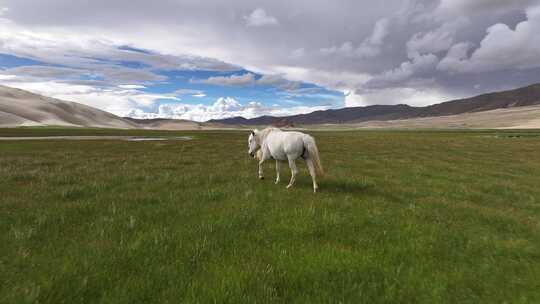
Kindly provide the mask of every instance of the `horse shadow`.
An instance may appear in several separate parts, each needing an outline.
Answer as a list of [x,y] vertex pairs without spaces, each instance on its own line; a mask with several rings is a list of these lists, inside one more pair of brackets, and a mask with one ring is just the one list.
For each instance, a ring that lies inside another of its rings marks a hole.
[[380,198],[385,200],[385,201],[401,203],[403,202],[403,198],[391,192],[385,190],[378,186],[374,183],[370,182],[363,182],[352,180],[343,180],[327,179],[320,183],[319,183],[321,192],[336,194],[345,194],[357,196],[360,196],[364,198]]
[[374,184],[370,183],[366,183],[355,181],[349,181],[339,180],[327,179],[320,182],[321,191],[325,192],[345,194],[364,195],[372,195],[376,194],[376,189]]

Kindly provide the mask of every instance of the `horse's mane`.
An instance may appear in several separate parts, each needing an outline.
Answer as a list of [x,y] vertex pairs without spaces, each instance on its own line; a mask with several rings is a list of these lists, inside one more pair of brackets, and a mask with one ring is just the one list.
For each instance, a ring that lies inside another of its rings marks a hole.
[[282,131],[278,128],[272,127],[268,127],[258,132],[257,135],[259,137],[261,145],[264,140],[265,140],[269,133],[274,132],[280,132]]

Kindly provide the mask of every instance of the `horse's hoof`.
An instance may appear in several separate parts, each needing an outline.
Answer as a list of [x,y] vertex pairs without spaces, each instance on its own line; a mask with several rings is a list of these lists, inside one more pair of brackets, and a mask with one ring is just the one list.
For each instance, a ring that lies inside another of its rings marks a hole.
[[263,176],[259,176],[260,181],[261,180],[264,180],[264,177]]
[[286,189],[288,189],[292,187],[294,185],[290,185],[290,184],[286,186]]
[[275,184],[278,184],[279,182],[279,180],[277,180],[276,179]]

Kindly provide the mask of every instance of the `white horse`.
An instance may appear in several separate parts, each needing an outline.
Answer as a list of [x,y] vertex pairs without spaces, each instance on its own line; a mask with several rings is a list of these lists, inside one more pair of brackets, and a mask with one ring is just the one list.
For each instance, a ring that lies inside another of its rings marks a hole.
[[280,161],[288,161],[291,172],[291,178],[287,188],[293,187],[298,171],[295,162],[298,158],[302,157],[305,161],[312,179],[314,192],[318,191],[317,176],[322,176],[324,173],[320,160],[318,149],[312,136],[299,132],[285,132],[276,128],[267,128],[263,130],[253,130],[250,135],[248,140],[249,154],[253,157],[258,158],[259,162],[258,170],[259,178],[263,180],[263,169],[262,165],[265,160],[272,158],[276,160],[276,185],[280,180]]

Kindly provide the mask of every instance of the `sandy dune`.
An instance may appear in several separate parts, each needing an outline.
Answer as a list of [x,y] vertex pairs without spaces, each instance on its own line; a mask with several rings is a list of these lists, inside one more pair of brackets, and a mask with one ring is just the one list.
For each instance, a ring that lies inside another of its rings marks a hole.
[[107,128],[124,129],[181,130],[198,130],[232,128],[218,123],[200,123],[188,120],[170,119],[154,119],[144,120],[123,118],[110,113],[75,102],[65,101],[47,97],[21,90],[0,85],[0,127],[43,126],[61,126]]
[[39,126],[46,125],[69,126],[99,127],[112,128],[137,128],[136,124],[134,124],[110,113],[93,108],[82,104],[54,99],[35,94],[22,90],[0,86],[0,126],[10,127],[15,126]]
[[122,118],[107,112],[78,103],[60,100],[46,97],[23,90],[2,86],[0,84],[0,127],[39,126],[63,126],[86,127],[132,129],[185,130],[214,129],[221,129],[229,127],[218,123],[201,123],[185,120],[165,119],[142,120]]

